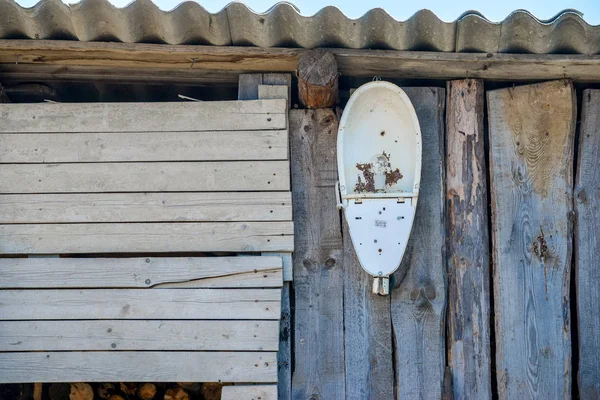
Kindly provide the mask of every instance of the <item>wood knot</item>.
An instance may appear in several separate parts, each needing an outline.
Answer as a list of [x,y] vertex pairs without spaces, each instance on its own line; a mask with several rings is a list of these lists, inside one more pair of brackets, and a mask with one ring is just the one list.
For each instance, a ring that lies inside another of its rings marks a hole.
[[547,244],[542,228],[540,226],[540,232],[534,241],[532,247],[533,252],[541,261],[545,261],[547,259],[549,252]]
[[328,258],[325,262],[325,266],[328,268],[332,268],[336,263],[335,259],[331,258]]

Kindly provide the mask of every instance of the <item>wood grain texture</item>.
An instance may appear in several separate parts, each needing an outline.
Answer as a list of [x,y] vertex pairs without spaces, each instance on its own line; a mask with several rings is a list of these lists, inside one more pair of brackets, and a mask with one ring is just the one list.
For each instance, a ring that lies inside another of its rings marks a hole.
[[286,160],[288,152],[287,130],[259,130],[253,131],[166,132],[101,132],[66,134],[60,133],[0,133],[0,163],[58,163],[81,162],[120,162],[143,161],[213,161],[244,160]]
[[113,192],[170,192],[193,191],[266,191],[289,190],[289,163],[285,161],[239,161],[237,162],[185,162],[91,163],[41,164],[7,164],[0,167],[0,193],[18,194],[23,193],[68,193]]
[[305,52],[299,57],[298,64],[298,94],[301,105],[305,108],[310,108],[314,109],[323,108],[330,108],[336,105],[338,101],[338,82],[339,76],[336,59],[333,54],[323,49],[313,49]]
[[0,225],[0,253],[9,254],[43,254],[88,253],[182,252],[215,251],[247,252],[258,251],[293,251],[293,222],[241,222],[219,223],[141,223],[87,224],[51,224],[31,225],[27,224],[7,225]]
[[187,382],[262,382],[269,383],[277,381],[276,352],[124,352],[22,352],[0,353],[0,383],[21,382],[62,382],[66,376],[73,381],[102,382],[174,382],[178,381]]
[[391,312],[393,335],[395,370],[395,392],[398,399],[410,398],[441,399],[445,362],[446,259],[445,254],[444,191],[444,110],[445,90],[440,88],[421,87],[404,89],[414,106],[418,117],[423,138],[421,183],[415,219],[412,231],[400,269],[394,274],[397,287],[391,291]]
[[461,80],[448,82],[446,108],[446,173],[448,289],[448,363],[452,371],[454,399],[492,399],[491,379],[490,326],[490,271],[489,238],[487,207],[486,165],[484,143],[484,83],[480,80]]
[[17,133],[22,132],[37,133],[100,132],[141,132],[212,131],[282,129],[287,127],[286,115],[287,105],[286,100],[258,100],[252,101],[185,102],[151,103],[46,103],[34,104],[0,104],[1,119],[0,132],[9,133]]
[[597,230],[600,225],[600,90],[585,90],[582,99],[582,111],[579,141],[579,151],[575,189],[575,207],[577,219],[575,226],[575,251],[576,285],[579,334],[579,395],[581,399],[600,398],[600,336],[598,332],[598,322],[600,318],[600,270],[599,266],[600,250],[600,235]]
[[525,398],[571,398],[571,346],[569,290],[572,236],[573,147],[576,113],[575,93],[570,81],[555,81],[538,84],[498,90],[488,92],[488,106],[490,141],[492,227],[494,270],[494,283],[497,380],[500,399]]
[[[189,287],[282,287],[282,262],[280,257],[155,257],[133,258],[0,258],[0,288],[24,289],[29,288],[135,288],[164,287],[170,284],[189,283]],[[202,282],[206,280],[210,281],[209,285]]]
[[372,293],[372,278],[361,267],[351,241],[347,223],[344,217],[343,225],[344,257],[343,255],[344,308],[345,377],[346,383],[346,398],[358,400],[371,399],[394,399],[394,374],[391,319],[390,314],[390,296],[379,296]]
[[335,184],[337,179],[336,154],[337,118],[332,110],[291,110],[290,115],[290,133],[295,231],[294,274],[295,302],[294,337],[295,366],[292,381],[292,397],[297,400],[316,399],[345,399],[344,343],[343,324],[343,290],[342,243],[339,213],[336,209]]
[[274,385],[266,386],[268,385],[259,385],[245,386],[240,385],[236,386],[224,386],[222,390],[221,400],[278,400],[278,387]]
[[158,290],[136,289],[89,289],[85,290],[67,289],[50,289],[46,290],[0,290],[0,320],[121,319],[233,319],[237,320],[258,319],[267,319],[278,320],[280,316],[281,290],[277,289],[223,289],[219,290],[203,289],[194,290],[186,289],[162,289]]
[[[212,84],[237,84],[240,74],[265,71],[294,73],[297,69],[298,59],[308,49],[290,48],[266,48],[246,46],[217,46],[87,42],[52,40],[23,40],[9,39],[0,41],[0,70],[4,79],[37,80],[87,80],[141,82],[170,82]],[[462,79],[466,76],[490,80],[519,81],[569,78],[585,81],[600,81],[600,55],[560,54],[524,54],[439,52],[351,49],[327,49],[334,54],[339,70],[344,76],[423,78],[436,79]]]
[[38,194],[0,195],[0,224],[17,223],[82,223],[115,222],[220,222],[243,221],[292,221],[291,192],[219,192],[197,193],[145,193],[97,193],[75,194]]
[[278,321],[205,321],[137,320],[125,321],[121,320],[91,321],[0,321],[0,351],[107,351],[144,350],[179,351],[183,350],[194,351],[278,351]]

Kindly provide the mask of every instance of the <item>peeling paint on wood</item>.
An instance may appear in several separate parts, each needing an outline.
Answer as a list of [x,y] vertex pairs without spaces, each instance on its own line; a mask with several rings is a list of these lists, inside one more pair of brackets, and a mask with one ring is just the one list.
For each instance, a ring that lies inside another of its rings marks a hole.
[[490,296],[489,279],[490,267],[488,235],[486,172],[483,120],[484,114],[484,85],[482,80],[461,80],[448,82],[446,153],[446,182],[448,257],[449,312],[448,329],[448,364],[452,370],[453,399],[491,399],[490,310]]

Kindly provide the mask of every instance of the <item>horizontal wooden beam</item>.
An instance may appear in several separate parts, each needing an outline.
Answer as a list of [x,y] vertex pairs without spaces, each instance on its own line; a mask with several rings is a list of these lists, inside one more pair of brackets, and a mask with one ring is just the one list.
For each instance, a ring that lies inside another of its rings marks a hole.
[[0,383],[19,382],[52,382],[73,381],[102,382],[111,381],[134,382],[250,382],[272,383],[277,381],[277,352],[271,352],[142,352],[116,351],[111,352],[18,352],[0,353]]
[[[238,74],[263,71],[278,72],[296,72],[299,57],[306,49],[216,46],[172,45],[35,40],[0,40],[0,78],[7,80],[35,79],[40,80],[99,80],[135,82],[163,82],[236,84]],[[335,56],[339,70],[344,75],[362,77],[378,76],[392,78],[439,79],[476,78],[505,81],[519,81],[570,78],[577,81],[600,81],[600,55],[467,53],[426,52],[383,50],[329,49]]]

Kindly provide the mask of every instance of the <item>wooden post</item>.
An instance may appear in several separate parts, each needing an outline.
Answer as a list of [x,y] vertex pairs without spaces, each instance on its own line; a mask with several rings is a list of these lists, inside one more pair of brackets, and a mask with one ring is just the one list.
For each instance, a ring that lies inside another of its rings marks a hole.
[[295,363],[292,385],[293,398],[299,400],[328,400],[345,399],[344,343],[343,320],[343,293],[342,242],[339,213],[336,208],[335,185],[337,178],[336,155],[336,135],[338,124],[335,113],[331,110],[290,110],[290,131],[293,204],[295,235],[295,251],[293,256],[295,299],[294,339]]
[[484,81],[467,79],[449,82],[447,86],[446,121],[446,180],[448,264],[448,339],[448,364],[452,370],[454,399],[491,399],[490,330],[489,252],[488,235],[486,168],[484,144]]
[[337,63],[333,54],[320,49],[316,49],[303,53],[300,57],[298,63],[298,83],[299,99],[303,108],[317,109],[322,108],[332,108],[338,103],[338,75]]
[[579,147],[579,154],[575,192],[575,207],[577,219],[575,226],[575,250],[576,286],[579,332],[579,398],[584,399],[600,398],[600,335],[598,331],[598,322],[600,318],[600,234],[597,229],[600,224],[600,159],[600,90],[587,90],[583,92]]
[[414,225],[401,266],[395,274],[396,288],[392,290],[391,311],[395,367],[395,390],[398,399],[441,399],[445,368],[445,311],[446,299],[445,286],[446,276],[444,204],[444,112],[445,90],[440,88],[421,87],[404,89],[414,106],[420,123],[423,144],[421,185]]
[[564,80],[497,90],[488,92],[493,253],[496,349],[498,393],[500,399],[521,399],[525,398],[566,399],[571,398],[571,355],[569,293],[572,236],[573,150],[576,121],[576,104],[572,82]]

